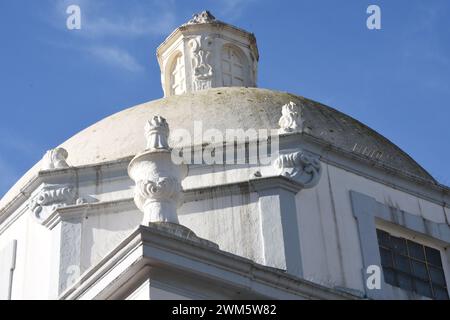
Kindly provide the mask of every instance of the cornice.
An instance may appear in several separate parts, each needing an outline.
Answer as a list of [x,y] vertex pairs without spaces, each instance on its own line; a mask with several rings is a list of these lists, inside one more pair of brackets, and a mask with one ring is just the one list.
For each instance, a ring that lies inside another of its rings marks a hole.
[[126,176],[127,165],[133,157],[126,157],[117,160],[94,164],[60,169],[42,171],[38,171],[27,181],[23,185],[15,196],[0,209],[0,224],[4,222],[10,214],[16,210],[27,201],[35,190],[43,183],[51,183],[57,181],[64,181],[71,182],[77,185],[86,178],[89,177],[92,171],[101,170],[111,170],[112,173],[118,173],[123,171]]
[[[322,140],[314,137],[306,133],[293,133],[280,135],[280,145],[281,149],[292,144],[305,146],[305,143],[309,145],[304,149],[315,153],[321,156],[320,161],[327,163],[371,180],[431,202],[450,209],[450,188],[446,186],[436,183],[432,183],[427,180],[398,170],[391,167],[387,164],[368,159],[360,155],[344,150]],[[0,209],[0,224],[4,222],[11,214],[27,201],[35,189],[48,178],[75,177],[81,177],[86,176],[93,170],[108,168],[117,169],[126,176],[127,167],[134,156],[128,156],[117,160],[50,171],[43,171],[39,172],[29,179],[15,196]],[[207,169],[208,165],[195,165],[191,167],[201,167]],[[220,186],[220,185],[204,187],[199,189],[208,189]],[[248,181],[242,181],[242,185],[248,183]],[[312,150],[315,146],[316,150]]]
[[[80,278],[78,282],[61,294],[59,299],[64,300],[80,299],[94,286],[99,283],[129,256],[134,255],[134,259],[127,262],[121,273],[101,288],[95,298],[108,299],[118,294],[116,290],[124,280],[128,282],[132,273],[136,273],[145,268],[156,267],[175,270],[182,268],[184,272],[199,276],[213,279],[218,282],[237,288],[250,290],[261,285],[270,287],[302,298],[317,299],[359,299],[359,297],[301,279],[277,269],[260,265],[248,259],[231,254],[210,246],[174,235],[150,224],[150,226],[140,226],[126,239],[97,264],[85,272]],[[186,260],[195,261],[195,265],[200,264],[208,265],[207,271],[193,270],[192,264],[188,263],[184,266]],[[158,251],[165,252],[163,256],[157,255]],[[186,258],[178,259],[173,260],[174,256]],[[262,293],[254,292],[258,295]]]
[[242,38],[246,38],[250,39],[250,42],[254,48],[254,52],[258,61],[259,59],[259,54],[254,34],[246,31],[242,29],[226,23],[216,20],[216,21],[208,23],[193,24],[187,25],[183,25],[177,28],[157,47],[156,54],[158,59],[160,58],[162,50],[172,45],[179,37],[185,33],[193,32],[197,32],[200,30],[210,28],[215,28],[219,30],[225,30],[238,33]]

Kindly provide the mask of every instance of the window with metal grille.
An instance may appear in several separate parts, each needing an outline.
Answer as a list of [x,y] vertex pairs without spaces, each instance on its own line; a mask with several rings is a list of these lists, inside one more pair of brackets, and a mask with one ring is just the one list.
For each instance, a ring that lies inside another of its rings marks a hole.
[[435,249],[407,239],[393,236],[387,232],[377,229],[377,234],[383,272],[386,283],[421,295],[435,299],[449,299],[447,287],[443,268],[442,264],[440,251]]

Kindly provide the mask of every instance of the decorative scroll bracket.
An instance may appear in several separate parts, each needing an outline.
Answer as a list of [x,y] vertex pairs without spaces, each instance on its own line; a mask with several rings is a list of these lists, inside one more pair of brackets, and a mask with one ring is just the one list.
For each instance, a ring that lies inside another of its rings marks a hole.
[[318,156],[313,155],[307,152],[301,150],[293,153],[279,155],[277,159],[274,161],[273,166],[277,175],[283,176],[293,180],[299,184],[304,188],[311,188],[317,185],[320,179],[322,172],[322,166]]
[[29,205],[29,207],[32,212],[34,217],[42,224],[46,221],[46,219],[54,213],[57,209],[71,205],[77,204],[75,188],[69,185],[53,184],[45,184],[42,188],[36,195],[31,198]]

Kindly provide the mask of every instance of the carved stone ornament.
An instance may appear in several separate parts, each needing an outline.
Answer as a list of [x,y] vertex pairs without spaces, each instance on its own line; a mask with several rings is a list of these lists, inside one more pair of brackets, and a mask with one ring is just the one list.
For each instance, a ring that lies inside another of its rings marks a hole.
[[294,180],[305,188],[312,188],[319,182],[322,171],[321,163],[318,157],[303,151],[299,151],[292,153],[279,155],[277,159],[275,160],[273,165],[278,175],[284,176]]
[[170,149],[167,142],[168,140],[169,127],[165,119],[156,115],[146,126],[146,133],[148,141],[148,149],[144,152],[136,156],[130,163],[128,170],[129,176],[135,181],[134,194],[134,200],[136,205],[144,214],[143,224],[148,225],[149,223],[166,222],[178,224],[177,209],[182,192],[181,181],[187,173],[187,169],[186,165],[177,165],[172,162]]
[[65,149],[61,148],[55,148],[55,149],[47,151],[42,160],[42,170],[48,170],[61,169],[68,168],[69,166],[66,161],[68,157],[68,153]]
[[197,91],[211,88],[212,86],[213,68],[209,62],[211,57],[211,50],[213,43],[212,37],[206,36],[202,36],[190,40],[189,45],[191,49],[192,58],[193,76],[193,87],[195,91]]
[[210,23],[216,21],[216,18],[208,11],[204,11],[200,13],[198,13],[193,15],[192,19],[187,22],[186,25],[197,24],[206,23]]
[[151,198],[157,201],[162,199],[171,198],[177,198],[179,195],[181,190],[180,185],[176,179],[172,177],[164,178],[159,178],[154,181],[149,180],[145,180],[138,181],[136,185],[136,189],[138,194],[141,198]]
[[36,219],[41,222],[45,220],[53,213],[59,208],[75,204],[76,202],[76,194],[75,190],[72,186],[66,185],[49,185],[45,185],[30,201],[29,207],[33,214]]
[[279,134],[286,133],[299,132],[303,132],[304,121],[303,120],[303,112],[302,108],[298,106],[292,101],[282,107],[282,115],[279,121],[279,127],[280,125]]
[[180,181],[176,178],[172,177],[159,177],[155,176],[152,180],[141,180],[136,183],[135,190],[135,202],[138,208],[145,213],[148,212],[148,222],[167,222],[178,223],[178,219],[176,212],[182,189]]
[[168,137],[170,132],[169,127],[165,119],[159,116],[153,116],[152,120],[148,121],[145,127],[145,134],[147,141],[147,150],[169,149],[168,141]]

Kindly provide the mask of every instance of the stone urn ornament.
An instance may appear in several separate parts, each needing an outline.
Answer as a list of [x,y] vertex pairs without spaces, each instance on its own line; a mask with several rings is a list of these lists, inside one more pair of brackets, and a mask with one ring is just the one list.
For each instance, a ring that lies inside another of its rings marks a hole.
[[143,224],[146,225],[159,222],[179,224],[177,210],[182,194],[181,180],[187,175],[187,166],[184,164],[179,165],[174,163],[171,158],[171,150],[168,144],[168,139],[170,131],[166,119],[160,116],[155,116],[145,125],[145,133],[147,141],[147,148],[144,152],[137,155],[130,163],[128,169],[129,176],[135,181],[135,185],[134,200],[137,206],[144,214]]

